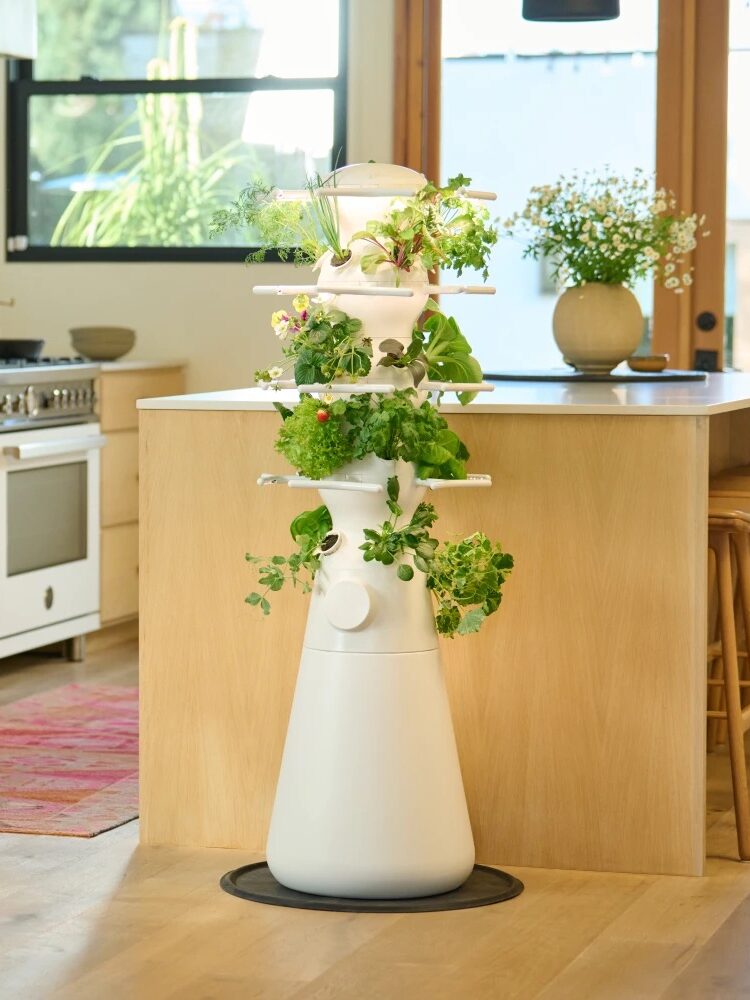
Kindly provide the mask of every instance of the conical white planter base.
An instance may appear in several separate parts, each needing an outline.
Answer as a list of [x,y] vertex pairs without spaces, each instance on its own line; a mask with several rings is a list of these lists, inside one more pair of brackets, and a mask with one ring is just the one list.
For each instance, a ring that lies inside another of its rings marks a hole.
[[275,878],[290,889],[322,895],[371,899],[417,897],[450,891],[462,884],[473,870],[474,848],[438,649],[406,653],[357,653],[304,649],[296,688],[268,840],[268,864]]

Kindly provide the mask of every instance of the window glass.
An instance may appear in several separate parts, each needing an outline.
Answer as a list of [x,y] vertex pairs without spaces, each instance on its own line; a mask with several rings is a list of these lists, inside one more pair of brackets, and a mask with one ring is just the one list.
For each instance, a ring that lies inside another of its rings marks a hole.
[[[338,0],[217,0],[38,0],[39,54],[35,64],[35,77],[40,80],[117,79],[143,79],[158,71],[159,62],[171,63],[176,78],[210,78],[268,76],[305,78],[335,76],[338,71]],[[177,28],[186,34],[188,44],[183,52],[174,46]]]
[[87,558],[87,463],[81,462],[47,466],[37,469],[13,471],[7,475],[7,575],[11,576]]
[[[652,172],[655,168],[657,0],[629,0],[616,21],[562,24],[526,22],[521,18],[521,3],[488,5],[480,0],[443,0],[442,105],[442,179],[461,172],[471,177],[474,186],[498,192],[493,209],[504,219],[523,206],[531,185],[554,182],[560,174],[607,167],[614,174],[627,175],[637,167]],[[558,293],[543,262],[522,259],[522,247],[504,238],[494,251],[490,280],[499,290],[491,306],[486,299],[467,297],[451,301],[451,308],[487,370],[561,367],[562,361],[552,337],[552,314]],[[646,332],[652,311],[652,287],[646,282],[636,290],[646,317]]]
[[243,93],[33,96],[30,101],[29,234],[31,246],[169,247],[240,244],[245,238],[242,233],[230,233],[209,241],[209,223],[216,208],[226,207],[249,180],[257,175],[280,186],[301,187],[307,176],[328,170],[332,161],[333,93],[329,90],[247,92]]

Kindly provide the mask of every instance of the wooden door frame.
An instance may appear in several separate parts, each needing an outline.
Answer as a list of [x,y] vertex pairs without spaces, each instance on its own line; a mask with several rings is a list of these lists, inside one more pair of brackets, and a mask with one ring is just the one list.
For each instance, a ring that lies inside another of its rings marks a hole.
[[[675,192],[681,209],[707,215],[708,238],[700,238],[693,256],[693,284],[679,297],[659,286],[655,286],[653,350],[671,354],[671,367],[686,368],[714,364],[720,371],[724,360],[724,276],[726,221],[727,98],[728,87],[729,0],[659,0],[659,46],[657,66],[657,120],[656,143],[657,183]],[[698,316],[711,313],[716,324],[707,331],[698,327]]]
[[441,30],[442,8],[441,0],[395,0],[394,104],[393,162],[422,172],[430,180],[438,182],[440,169],[440,150]]

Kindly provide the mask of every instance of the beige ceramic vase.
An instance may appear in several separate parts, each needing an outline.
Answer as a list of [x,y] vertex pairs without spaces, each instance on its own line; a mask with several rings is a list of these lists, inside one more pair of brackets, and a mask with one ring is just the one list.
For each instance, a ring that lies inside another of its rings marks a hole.
[[632,355],[639,345],[643,332],[643,318],[640,306],[634,294],[626,286],[598,283],[589,283],[568,289],[559,297],[553,316],[554,338],[566,361],[580,371],[595,374],[607,374],[620,363]]

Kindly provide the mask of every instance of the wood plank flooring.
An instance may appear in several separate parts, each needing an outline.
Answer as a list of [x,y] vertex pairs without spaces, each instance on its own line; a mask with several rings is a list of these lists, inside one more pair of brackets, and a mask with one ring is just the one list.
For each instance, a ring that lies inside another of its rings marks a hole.
[[[750,995],[750,866],[737,862],[727,758],[721,752],[709,757],[709,870],[705,879],[513,869],[526,884],[526,893],[511,903],[461,912],[408,915],[355,915],[288,910],[246,903],[220,892],[217,881],[224,871],[252,859],[237,851],[138,847],[135,822],[93,839],[0,835],[0,997],[4,1000],[280,1000],[292,997],[307,1000],[475,1000],[517,998],[521,1000],[716,1000]],[[131,684],[137,675],[135,647],[126,644],[93,654],[86,665],[26,656],[0,661],[0,703],[68,682]]]

